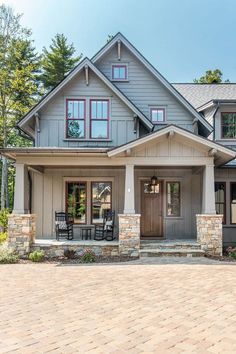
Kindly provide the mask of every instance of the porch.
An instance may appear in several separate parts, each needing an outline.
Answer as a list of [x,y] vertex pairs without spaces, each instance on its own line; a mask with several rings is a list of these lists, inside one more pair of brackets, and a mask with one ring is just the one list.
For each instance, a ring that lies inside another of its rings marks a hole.
[[[16,215],[29,212],[37,215],[36,238],[55,239],[55,222],[54,217],[55,211],[67,211],[69,192],[68,184],[73,184],[79,192],[78,196],[79,212],[77,218],[78,235],[82,224],[92,225],[99,221],[99,216],[105,208],[115,210],[116,218],[115,224],[117,240],[119,240],[119,253],[138,256],[140,248],[140,237],[154,237],[168,239],[196,239],[206,250],[210,249],[217,253],[222,253],[222,215],[216,215],[215,206],[214,175],[214,168],[235,156],[233,152],[212,142],[173,126],[169,126],[148,136],[112,150],[100,151],[96,149],[60,149],[39,151],[41,149],[18,153],[16,157],[16,181],[14,211]],[[97,190],[100,184],[106,187],[106,197],[98,198]],[[149,188],[153,176],[157,177],[156,192]],[[29,170],[31,179],[26,178]]]

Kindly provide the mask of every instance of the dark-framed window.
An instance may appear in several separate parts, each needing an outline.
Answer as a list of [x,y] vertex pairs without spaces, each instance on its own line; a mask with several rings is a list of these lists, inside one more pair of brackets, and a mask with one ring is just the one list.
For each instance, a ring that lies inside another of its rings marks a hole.
[[128,74],[127,65],[123,64],[113,64],[112,67],[112,80],[122,81],[123,80],[127,80],[128,78]]
[[85,182],[70,181],[66,182],[66,212],[70,213],[72,214],[74,218],[74,222],[80,224],[86,224],[87,218],[87,183]]
[[98,224],[103,222],[104,211],[108,210],[112,210],[112,182],[91,182],[91,218],[92,224]]
[[153,124],[161,124],[166,122],[166,111],[164,107],[154,107],[150,108],[150,117]]
[[231,182],[230,185],[230,201],[231,217],[231,221],[230,219],[231,224],[236,224],[236,182]]
[[226,183],[224,182],[215,182],[215,202],[216,214],[222,214],[223,216],[223,224],[227,223],[226,222]]
[[180,204],[181,206],[180,197],[181,199],[180,192],[180,182],[172,181],[168,182],[166,182],[166,216],[169,217],[180,217],[181,212],[180,211]]
[[108,139],[109,137],[109,100],[107,99],[91,99],[90,102],[90,138],[93,139]]
[[236,112],[222,112],[221,115],[221,137],[224,139],[236,139]]
[[66,102],[66,137],[69,138],[74,138],[76,139],[85,138],[85,125],[86,109],[85,100],[83,99],[67,99]]

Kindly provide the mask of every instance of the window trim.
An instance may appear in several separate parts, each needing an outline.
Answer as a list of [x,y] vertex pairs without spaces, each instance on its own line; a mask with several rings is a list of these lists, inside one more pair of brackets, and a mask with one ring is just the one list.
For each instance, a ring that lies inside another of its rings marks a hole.
[[[167,180],[165,183],[166,194],[165,199],[165,204],[166,218],[181,218],[182,216],[182,208],[181,197],[182,193],[181,182],[177,180]],[[167,185],[170,183],[178,183],[179,185],[179,215],[168,215],[168,189]]]
[[236,221],[234,224],[232,221],[232,210],[231,206],[232,204],[236,204],[236,202],[232,203],[232,185],[235,184],[236,186],[236,182],[232,182],[231,180],[230,185],[230,225],[236,225]]
[[216,183],[225,185],[224,186],[224,203],[220,202],[221,203],[215,201],[215,206],[217,203],[220,204],[224,204],[224,213],[222,223],[224,225],[226,225],[227,215],[226,216],[227,211],[226,204],[226,182],[216,181],[215,182],[215,186],[216,184]]
[[87,225],[87,221],[88,215],[87,211],[88,195],[88,185],[87,181],[81,180],[66,180],[65,183],[65,211],[68,212],[67,206],[68,198],[68,184],[71,183],[80,184],[84,183],[85,185],[85,191],[86,195],[85,208],[86,211],[85,216],[85,222],[83,223],[74,222],[73,225],[79,225],[77,226],[83,225]]
[[[66,135],[65,133],[66,139],[72,140],[70,139],[82,140],[86,139],[86,99],[82,98],[66,98]],[[68,118],[68,102],[71,101],[83,101],[84,103],[84,118],[78,118],[72,119],[74,118]],[[79,121],[84,121],[84,136],[80,138],[81,137],[69,137],[68,134],[68,121],[74,121],[72,120]]]
[[232,137],[228,138],[223,136],[223,123],[222,125],[223,118],[223,114],[235,114],[236,116],[236,112],[234,111],[232,112],[221,112],[220,122],[221,128],[221,139],[224,140],[228,140],[226,141],[232,140],[236,140],[236,135],[233,139]]
[[[128,81],[128,65],[123,63],[121,64],[122,63],[118,63],[116,64],[112,64],[111,67],[111,80],[114,81]],[[125,78],[115,78],[114,75],[114,68],[117,68],[115,67],[119,68],[124,67],[125,69]]]
[[[152,124],[157,125],[166,124],[166,108],[162,106],[154,106],[150,107],[149,111],[150,119],[152,123]],[[164,120],[160,122],[156,122],[152,120],[152,111],[155,110],[159,110],[163,111],[164,116]]]
[[[110,122],[110,101],[109,99],[97,98],[90,98],[89,101],[89,128],[90,132],[89,137],[91,140],[101,140],[106,141],[110,139],[110,128],[109,130]],[[97,102],[106,101],[108,104],[108,116],[106,119],[102,118],[96,119],[92,119],[92,102],[95,102],[93,101]],[[106,121],[107,123],[107,134],[106,138],[102,138],[98,137],[96,138],[92,137],[92,122],[94,121]]]
[[91,221],[90,219],[91,225],[101,225],[101,223],[94,223],[93,220],[93,192],[92,194],[93,188],[93,184],[96,183],[109,183],[111,186],[111,201],[110,203],[106,203],[106,204],[110,204],[111,206],[111,210],[113,210],[112,208],[113,200],[112,196],[113,188],[113,182],[109,180],[110,181],[106,181],[102,180],[104,181],[98,180],[100,181],[95,180],[91,180],[90,185],[91,194],[90,207],[90,215]]

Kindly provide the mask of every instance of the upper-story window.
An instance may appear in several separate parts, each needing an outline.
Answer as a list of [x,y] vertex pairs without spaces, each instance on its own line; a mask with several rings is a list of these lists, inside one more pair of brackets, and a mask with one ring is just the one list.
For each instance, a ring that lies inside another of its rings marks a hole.
[[123,64],[113,64],[112,67],[112,80],[120,81],[129,79],[128,78],[128,74],[127,65]]
[[162,124],[166,122],[166,111],[164,107],[151,107],[150,110],[150,118],[154,125],[155,124]]
[[66,134],[67,138],[74,138],[78,139],[81,138],[85,138],[85,100],[79,99],[68,99],[66,102]]
[[107,139],[109,134],[109,100],[91,99],[90,102],[90,138],[95,139]]
[[221,137],[225,139],[236,139],[236,113],[234,112],[230,112],[228,113],[226,112],[221,114]]

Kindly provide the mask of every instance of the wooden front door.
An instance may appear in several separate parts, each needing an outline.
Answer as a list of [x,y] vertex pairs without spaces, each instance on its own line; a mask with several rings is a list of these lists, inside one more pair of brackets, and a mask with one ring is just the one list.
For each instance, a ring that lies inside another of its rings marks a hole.
[[163,237],[163,204],[162,199],[163,193],[162,182],[158,182],[158,184],[156,187],[156,193],[152,190],[150,190],[148,181],[141,182],[141,237]]

